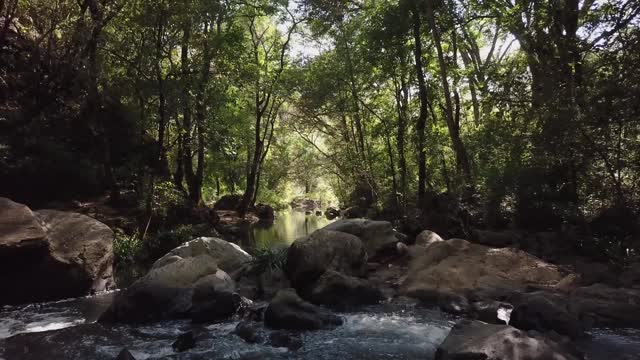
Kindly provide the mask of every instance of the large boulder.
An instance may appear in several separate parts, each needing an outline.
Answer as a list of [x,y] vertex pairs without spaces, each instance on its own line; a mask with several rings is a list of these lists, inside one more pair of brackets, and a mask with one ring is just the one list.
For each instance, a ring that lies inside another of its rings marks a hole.
[[[191,242],[189,246],[182,246],[173,250],[171,256],[160,259],[145,276],[139,279],[130,287],[116,296],[111,306],[101,319],[105,322],[138,323],[166,319],[191,317],[195,321],[203,322],[218,320],[233,315],[244,302],[235,292],[235,284],[232,278],[216,264],[224,263],[228,269],[235,269],[230,264],[241,265],[234,257],[245,252],[234,246],[229,248],[214,238],[202,238]],[[222,258],[220,252],[214,249],[227,249],[231,260]]]
[[401,286],[401,292],[406,295],[427,301],[433,300],[439,297],[466,297],[473,295],[482,298],[502,299],[522,290],[528,285],[539,286],[551,286],[556,284],[564,277],[558,268],[520,250],[509,248],[494,249],[481,245],[473,244],[461,239],[452,239],[441,242],[437,242],[428,247],[422,254],[411,260],[408,276]]
[[274,329],[301,330],[315,330],[333,328],[342,324],[342,319],[329,311],[318,306],[306,302],[299,297],[293,289],[285,289],[279,291],[266,309],[264,317],[265,325]]
[[347,233],[320,229],[308,236],[295,241],[288,250],[286,268],[287,275],[295,288],[302,289],[311,285],[328,270],[334,270],[352,276],[364,276],[367,257],[365,247],[358,237]]
[[339,308],[346,308],[352,306],[374,304],[380,302],[383,298],[382,292],[367,280],[345,275],[332,270],[329,270],[320,277],[313,286],[309,295],[309,299],[314,303]]
[[377,253],[382,250],[394,248],[398,240],[396,233],[389,221],[374,221],[363,219],[343,219],[332,223],[324,227],[323,230],[337,231],[357,236],[362,241],[366,248],[369,256],[373,256]]
[[471,360],[574,360],[582,359],[585,357],[563,338],[552,339],[537,333],[528,333],[507,325],[488,324],[483,322],[466,320],[456,324],[445,340],[439,347],[435,355],[435,360],[458,360],[462,359]]
[[33,212],[27,207],[5,198],[0,198],[0,288],[4,289],[0,295],[0,305],[47,301],[80,296],[112,288],[114,284],[112,274],[114,233],[104,224],[90,217],[76,213],[51,210],[44,210]]
[[182,258],[196,257],[202,255],[206,255],[217,267],[230,274],[234,273],[242,268],[248,262],[253,258],[250,255],[237,245],[219,238],[211,237],[201,237],[186,243],[174,249],[156,261],[152,266],[152,270],[169,264]]

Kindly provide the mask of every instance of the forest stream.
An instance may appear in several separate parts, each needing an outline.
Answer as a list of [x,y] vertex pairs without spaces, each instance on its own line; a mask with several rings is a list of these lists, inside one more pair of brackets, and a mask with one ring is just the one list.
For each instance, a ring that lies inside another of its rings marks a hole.
[[[400,300],[362,308],[355,312],[339,313],[345,323],[335,329],[306,332],[302,336],[303,346],[297,352],[260,343],[250,345],[232,332],[240,320],[232,320],[211,325],[195,325],[188,321],[167,321],[141,326],[105,326],[95,323],[100,314],[108,307],[114,294],[110,292],[99,295],[61,301],[2,308],[0,312],[0,360],[35,359],[114,359],[123,348],[127,348],[136,359],[339,359],[432,359],[438,346],[445,338],[457,319],[453,316],[437,310],[420,307],[412,302]],[[596,329],[589,332],[589,338],[581,341],[578,346],[593,360],[640,359],[640,330]],[[284,212],[271,226],[257,225],[252,229],[256,246],[273,246],[290,243],[296,238],[310,233],[330,222],[323,217],[293,212]],[[179,335],[192,330],[197,340],[196,348],[180,353],[174,352],[171,345]],[[261,324],[257,334],[266,339],[268,331]]]

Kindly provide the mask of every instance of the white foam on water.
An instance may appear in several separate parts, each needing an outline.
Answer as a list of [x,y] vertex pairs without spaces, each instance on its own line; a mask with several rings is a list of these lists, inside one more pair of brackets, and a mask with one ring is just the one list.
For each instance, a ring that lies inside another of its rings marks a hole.
[[27,333],[34,332],[40,332],[54,330],[62,329],[78,325],[85,323],[84,319],[77,319],[79,320],[66,321],[62,321],[50,320],[38,323],[28,324],[25,328],[23,332]]

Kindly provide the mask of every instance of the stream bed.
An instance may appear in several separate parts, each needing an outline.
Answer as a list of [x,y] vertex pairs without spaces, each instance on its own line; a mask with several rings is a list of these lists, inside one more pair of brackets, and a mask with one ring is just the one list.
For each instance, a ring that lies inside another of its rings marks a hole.
[[[56,360],[79,359],[113,360],[123,348],[127,348],[137,360],[152,359],[307,359],[311,360],[338,359],[356,359],[369,360],[378,359],[431,360],[439,344],[444,340],[457,318],[438,310],[421,307],[409,301],[396,300],[392,302],[363,308],[356,312],[339,313],[345,323],[336,329],[307,332],[302,335],[303,347],[295,351],[270,346],[264,341],[254,344],[248,344],[233,333],[238,319],[210,325],[196,325],[186,321],[166,321],[143,326],[105,326],[95,323],[99,316],[109,305],[115,292],[54,302],[0,308],[0,360]],[[254,248],[288,245],[297,238],[308,234],[331,222],[323,217],[290,211],[282,213],[272,225],[258,225],[252,229],[251,242]],[[591,360],[640,360],[640,329],[594,329],[588,338],[578,344]],[[196,348],[177,354],[171,347],[178,335],[192,330],[197,340]],[[259,333],[263,339],[267,339],[270,331],[259,324]]]

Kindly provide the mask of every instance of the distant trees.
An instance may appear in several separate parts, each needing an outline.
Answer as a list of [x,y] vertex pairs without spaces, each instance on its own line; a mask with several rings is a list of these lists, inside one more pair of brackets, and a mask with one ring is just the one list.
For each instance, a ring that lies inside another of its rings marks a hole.
[[[637,1],[421,0],[343,1],[307,0],[296,3],[222,0],[136,1],[7,0],[1,3],[0,34],[0,120],[0,172],[7,181],[6,189],[18,189],[27,177],[39,189],[47,189],[47,178],[73,179],[55,185],[93,194],[108,190],[115,196],[132,188],[150,210],[157,189],[175,188],[193,205],[212,200],[227,192],[243,192],[241,210],[248,210],[258,201],[282,202],[295,191],[312,193],[330,186],[343,204],[387,209],[390,216],[402,217],[413,207],[425,210],[441,192],[481,202],[486,222],[500,224],[500,218],[539,219],[531,214],[550,214],[563,220],[588,217],[612,206],[638,207],[640,196],[638,83],[640,6]],[[323,45],[305,55],[310,44]],[[41,190],[44,197],[58,192]]]

